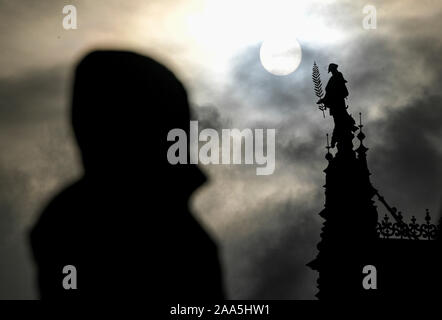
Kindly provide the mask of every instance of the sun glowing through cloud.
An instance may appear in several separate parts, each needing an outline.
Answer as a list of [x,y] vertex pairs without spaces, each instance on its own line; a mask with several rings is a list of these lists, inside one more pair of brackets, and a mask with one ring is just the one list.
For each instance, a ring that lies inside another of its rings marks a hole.
[[298,67],[302,58],[302,52],[301,47],[297,40],[293,38],[292,39],[278,38],[274,38],[263,41],[260,50],[260,59],[263,66],[267,71],[275,75],[284,76],[294,72]]
[[230,60],[248,47],[264,43],[260,53],[260,58],[263,65],[269,72],[280,75],[287,74],[296,70],[301,58],[299,43],[317,48],[326,47],[331,43],[336,44],[345,38],[344,34],[338,25],[330,25],[321,17],[321,13],[315,6],[316,2],[304,1],[275,0],[271,1],[249,0],[239,1],[229,0],[221,1],[207,0],[194,7],[194,11],[187,17],[185,25],[180,31],[190,39],[192,50],[202,58],[197,61],[205,64],[208,68],[222,74],[229,71]]

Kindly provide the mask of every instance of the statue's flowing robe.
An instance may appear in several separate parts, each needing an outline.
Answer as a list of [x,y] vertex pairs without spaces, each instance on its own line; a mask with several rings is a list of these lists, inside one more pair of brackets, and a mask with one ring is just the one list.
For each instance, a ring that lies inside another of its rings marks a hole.
[[326,94],[322,101],[327,108],[329,108],[330,112],[334,119],[335,125],[333,132],[331,144],[333,148],[337,143],[345,141],[344,137],[353,133],[356,128],[354,119],[348,114],[345,99],[348,95],[348,91],[346,85],[347,82],[344,78],[341,72],[335,72],[329,80],[325,89]]
[[332,116],[335,110],[339,112],[345,109],[345,99],[348,95],[348,91],[345,83],[347,83],[343,76],[341,72],[338,72],[332,76],[329,80],[325,89],[326,94],[323,100],[324,104],[329,108]]

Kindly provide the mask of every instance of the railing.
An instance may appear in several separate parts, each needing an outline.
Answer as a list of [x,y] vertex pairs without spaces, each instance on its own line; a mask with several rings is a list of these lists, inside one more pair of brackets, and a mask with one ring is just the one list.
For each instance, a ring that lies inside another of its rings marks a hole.
[[425,223],[420,224],[416,222],[417,220],[415,216],[412,215],[411,222],[407,224],[403,221],[403,217],[400,211],[397,215],[399,221],[392,223],[386,214],[381,221],[377,223],[377,232],[380,237],[386,239],[394,238],[399,239],[429,240],[433,240],[437,238],[439,231],[439,227],[435,224],[431,223],[431,217],[429,212],[427,208],[425,218]]
[[404,222],[401,212],[397,212],[396,208],[389,205],[376,189],[374,189],[375,193],[379,200],[386,208],[396,222],[391,222],[387,214],[384,216],[383,220],[377,223],[376,229],[379,237],[386,239],[392,238],[401,239],[426,240],[433,240],[437,238],[439,233],[439,226],[435,224],[431,223],[431,217],[428,209],[426,208],[425,223],[421,224],[416,223],[416,217],[412,216],[410,223]]

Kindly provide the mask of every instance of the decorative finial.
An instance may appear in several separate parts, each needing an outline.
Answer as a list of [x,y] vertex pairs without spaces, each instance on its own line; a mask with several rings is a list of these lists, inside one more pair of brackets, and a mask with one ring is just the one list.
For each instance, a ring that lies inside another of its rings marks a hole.
[[329,135],[327,132],[326,136],[327,142],[326,150],[327,149],[326,159],[330,161],[332,158],[333,160],[333,157],[331,153],[330,154],[330,149],[331,147],[329,143]]
[[431,216],[429,210],[430,209],[426,209],[425,219],[428,225],[429,223],[430,225],[431,220]]
[[361,112],[359,112],[359,116],[360,124],[358,125],[359,129],[359,133],[358,133],[357,137],[360,141],[362,147],[362,142],[365,138],[365,134],[362,131],[362,126],[363,128],[362,121],[362,116]]

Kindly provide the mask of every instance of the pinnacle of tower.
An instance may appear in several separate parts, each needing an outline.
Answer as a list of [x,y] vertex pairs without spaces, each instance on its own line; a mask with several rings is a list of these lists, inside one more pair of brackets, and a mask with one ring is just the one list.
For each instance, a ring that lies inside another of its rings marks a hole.
[[330,153],[330,149],[331,147],[329,143],[329,134],[327,133],[326,135],[327,143],[326,147],[327,151],[326,157],[325,155],[326,160],[331,161],[333,159],[333,155]]
[[362,130],[363,127],[362,120],[361,112],[359,112],[359,122],[360,122],[358,126],[359,128],[359,132],[357,135],[358,140],[359,138],[360,143],[359,147],[356,149],[356,153],[357,151],[359,157],[365,157],[366,153],[368,150],[368,148],[363,145],[363,141],[365,138],[366,137]]

